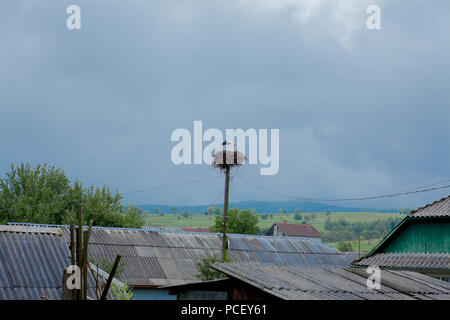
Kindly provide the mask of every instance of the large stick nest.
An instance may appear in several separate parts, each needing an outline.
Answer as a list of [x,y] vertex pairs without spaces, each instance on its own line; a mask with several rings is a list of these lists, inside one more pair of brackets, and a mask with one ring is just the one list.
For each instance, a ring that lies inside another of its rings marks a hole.
[[220,169],[220,170],[224,170],[227,168],[231,168],[240,166],[245,163],[247,159],[244,154],[238,151],[226,150],[228,151],[222,151],[216,152],[214,157],[212,163],[213,166]]

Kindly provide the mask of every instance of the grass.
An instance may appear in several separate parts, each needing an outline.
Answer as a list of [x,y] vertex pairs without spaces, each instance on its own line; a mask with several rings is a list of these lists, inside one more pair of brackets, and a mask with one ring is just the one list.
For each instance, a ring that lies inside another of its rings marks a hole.
[[[147,226],[159,226],[179,228],[186,227],[201,227],[206,228],[211,227],[214,223],[216,216],[206,216],[202,214],[193,214],[186,218],[182,217],[181,214],[165,214],[161,216],[154,214],[147,214],[145,217],[145,222]],[[371,222],[382,219],[386,219],[390,217],[395,218],[402,218],[406,215],[397,213],[384,213],[362,212],[335,212],[328,214],[332,220],[336,220],[342,217],[350,223],[365,222]],[[274,213],[271,218],[269,213],[267,219],[262,219],[260,215],[258,226],[262,229],[271,227],[275,222],[300,223],[302,222],[294,219],[294,214],[282,214]],[[327,217],[326,213],[316,213],[316,219],[307,221],[322,233],[324,233],[324,224]],[[372,239],[370,240],[361,240],[361,252],[370,252],[382,239]],[[358,241],[350,241],[354,252],[358,252]],[[337,248],[338,242],[328,243]],[[303,218],[311,213],[301,214]]]
[[[161,216],[154,214],[147,214],[145,217],[145,224],[148,226],[159,226],[179,228],[184,227],[201,227],[206,228],[211,227],[214,223],[215,216],[206,216],[202,214],[193,214],[186,218],[183,217],[179,214],[165,214]],[[395,218],[403,218],[404,214],[394,213],[352,212],[334,212],[329,214],[332,220],[336,220],[343,216],[349,223],[366,222],[370,222],[381,219],[386,219],[390,217]],[[294,214],[281,214],[275,213],[271,219],[270,215],[265,220],[260,217],[258,225],[261,228],[269,228],[273,223],[287,221],[287,223],[300,223],[302,222],[294,219]],[[324,224],[327,217],[326,213],[316,213],[316,218],[308,222],[321,232],[324,233]],[[310,213],[303,213],[302,216],[310,215]]]
[[[373,239],[369,240],[361,240],[361,252],[366,252],[366,253],[372,250],[381,240],[382,239]],[[351,245],[352,243],[353,252],[357,252],[358,250],[358,241],[350,241]],[[337,241],[332,243],[327,243],[335,247],[339,246],[338,245]]]

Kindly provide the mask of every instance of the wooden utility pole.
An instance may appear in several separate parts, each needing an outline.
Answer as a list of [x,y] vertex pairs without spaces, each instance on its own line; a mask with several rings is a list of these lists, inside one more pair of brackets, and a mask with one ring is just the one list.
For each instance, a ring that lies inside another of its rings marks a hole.
[[227,258],[227,237],[226,232],[227,232],[226,228],[227,220],[228,205],[229,195],[229,188],[230,172],[230,168],[231,167],[227,166],[225,172],[226,177],[225,182],[224,208],[223,219],[223,233],[222,254],[222,262],[225,262]]
[[360,252],[361,252],[360,248],[360,244],[361,236],[362,235],[358,234],[358,259],[361,255]]
[[230,175],[231,169],[242,165],[247,159],[244,154],[236,150],[227,150],[226,145],[231,144],[226,141],[222,142],[223,151],[216,152],[212,165],[220,170],[220,171],[225,173],[225,193],[223,218],[222,231],[223,236],[222,243],[222,262],[225,262],[227,259],[227,251],[228,247],[227,234],[227,219],[229,196],[229,189]]
[[88,269],[89,269],[96,284],[96,293],[98,299],[105,300],[110,286],[112,282],[120,261],[122,255],[117,255],[112,269],[108,277],[105,287],[103,289],[99,282],[98,271],[96,274],[90,266],[88,254],[88,247],[93,224],[92,220],[90,221],[87,229],[83,232],[83,214],[81,204],[78,208],[78,215],[77,219],[78,225],[76,226],[71,214],[69,212],[69,218],[71,222],[70,229],[70,241],[71,261],[72,265],[78,266],[80,272],[81,288],[79,289],[68,289],[67,282],[69,275],[66,269],[63,272],[62,300],[87,300],[88,278]]

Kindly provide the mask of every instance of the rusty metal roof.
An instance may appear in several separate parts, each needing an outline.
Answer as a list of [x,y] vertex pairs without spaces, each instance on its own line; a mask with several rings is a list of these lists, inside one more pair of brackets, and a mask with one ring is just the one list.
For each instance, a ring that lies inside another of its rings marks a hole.
[[308,237],[314,238],[321,238],[322,236],[320,232],[313,226],[309,224],[295,224],[281,223],[277,223],[277,225],[286,236]]
[[[168,231],[144,229],[133,229],[94,227],[90,236],[89,255],[97,260],[102,259],[113,260],[117,254],[121,254],[124,268],[120,278],[133,287],[155,287],[178,284],[198,280],[195,276],[198,272],[197,265],[198,261],[207,254],[216,254],[219,258],[221,254],[222,236],[217,233],[201,233],[177,231]],[[228,237],[229,245],[228,257],[234,262],[251,262],[272,265],[282,264],[309,267],[348,267],[355,257],[340,252],[331,246],[317,241],[291,237],[282,237],[254,236],[230,234]],[[64,240],[69,241],[69,228],[62,226]]]
[[[66,242],[62,236],[63,232],[61,228],[52,228],[28,226],[8,226],[0,225],[0,300],[60,300],[62,283],[63,270],[69,266],[71,262],[69,258],[70,252]],[[89,275],[88,296],[95,297],[95,284],[91,275]],[[110,293],[107,297],[111,298]]]
[[424,206],[413,211],[406,216],[409,218],[419,218],[442,217],[450,217],[450,195],[446,197]]
[[421,253],[415,253],[411,254],[403,253],[381,253],[355,261],[352,265],[359,266],[364,266],[375,265],[388,268],[409,269],[422,269],[450,270],[450,253],[433,254]]
[[302,268],[291,266],[265,266],[260,264],[236,263],[218,263],[213,265],[213,268],[224,273],[228,276],[239,280],[281,299],[292,300],[418,300],[441,299],[450,300],[450,283],[435,279],[415,272],[403,271],[381,270],[381,288],[376,290],[368,288],[366,284],[369,275],[361,268]]

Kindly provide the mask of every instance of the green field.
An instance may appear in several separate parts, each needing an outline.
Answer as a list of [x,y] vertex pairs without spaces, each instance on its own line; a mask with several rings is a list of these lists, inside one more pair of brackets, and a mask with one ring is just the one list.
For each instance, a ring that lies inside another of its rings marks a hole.
[[[159,226],[179,228],[184,227],[211,227],[214,223],[215,216],[206,216],[202,214],[193,214],[186,218],[183,217],[179,214],[166,214],[162,216],[154,214],[146,214],[145,219],[145,224],[148,226]],[[402,218],[406,215],[397,213],[385,213],[363,212],[334,212],[329,214],[332,220],[336,220],[343,216],[349,223],[366,222],[370,222],[381,219],[385,219],[390,217],[395,218]],[[275,213],[271,219],[270,215],[265,221],[260,217],[258,226],[261,228],[269,228],[273,223],[286,221],[289,223],[302,223],[294,219],[294,214],[283,214]],[[307,222],[311,224],[321,232],[324,232],[324,223],[327,218],[326,213],[320,212],[322,213],[316,213],[316,218]],[[310,213],[305,213],[301,216],[310,215]]]
[[[361,252],[366,252],[366,253],[372,250],[381,240],[382,239],[373,239],[369,240],[361,240],[360,244],[360,248]],[[357,252],[358,250],[358,241],[350,241],[351,245],[352,243],[353,252]],[[335,247],[339,246],[338,245],[338,243],[334,242],[330,243],[327,243]]]

